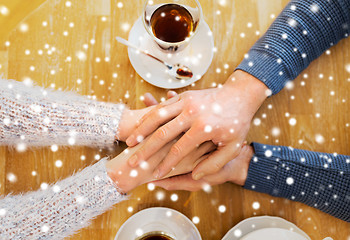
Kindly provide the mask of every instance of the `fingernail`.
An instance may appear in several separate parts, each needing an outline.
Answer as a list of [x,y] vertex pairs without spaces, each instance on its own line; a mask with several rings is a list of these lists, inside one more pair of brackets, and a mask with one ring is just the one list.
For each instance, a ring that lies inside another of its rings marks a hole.
[[133,168],[136,164],[137,160],[137,156],[135,155],[133,156],[129,159],[129,163]]
[[132,135],[128,137],[126,141],[126,143],[129,147],[130,146],[133,144],[134,140],[134,136]]
[[158,169],[156,170],[155,170],[153,174],[154,178],[159,179],[160,177],[160,170]]
[[200,180],[204,175],[204,173],[198,173],[194,175],[193,179],[196,180]]

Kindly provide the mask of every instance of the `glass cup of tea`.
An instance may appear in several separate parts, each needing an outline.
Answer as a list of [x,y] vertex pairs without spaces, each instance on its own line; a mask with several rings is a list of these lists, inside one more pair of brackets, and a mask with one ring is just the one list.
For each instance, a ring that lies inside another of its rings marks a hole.
[[144,4],[142,17],[144,26],[146,30],[149,34],[160,47],[162,49],[166,51],[173,52],[178,51],[186,47],[197,31],[202,17],[202,11],[201,6],[198,0],[146,0]]

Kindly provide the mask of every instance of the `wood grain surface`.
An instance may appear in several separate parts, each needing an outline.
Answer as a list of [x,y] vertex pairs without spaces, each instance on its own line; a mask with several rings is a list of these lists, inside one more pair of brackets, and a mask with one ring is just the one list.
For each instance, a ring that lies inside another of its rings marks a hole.
[[[71,5],[61,0],[0,0],[0,7],[7,6],[8,15],[0,14],[0,72],[3,76],[21,81],[29,77],[39,85],[64,90],[73,90],[81,94],[93,96],[100,100],[114,102],[122,101],[132,108],[140,108],[144,106],[139,97],[149,91],[159,99],[166,96],[166,90],[155,87],[142,80],[132,68],[127,55],[127,49],[114,40],[116,36],[127,38],[130,28],[141,14],[143,0],[71,0]],[[256,115],[262,123],[256,127],[253,123],[247,140],[264,143],[286,145],[315,151],[334,152],[350,155],[350,109],[349,105],[350,73],[346,71],[346,67],[350,68],[350,39],[346,39],[333,47],[310,65],[294,82],[294,89],[286,89],[266,101]],[[337,219],[308,206],[298,203],[246,190],[228,183],[213,188],[209,194],[203,191],[193,193],[184,191],[168,192],[158,189],[151,191],[145,186],[140,186],[132,192],[129,200],[121,203],[93,221],[91,225],[70,238],[73,239],[113,239],[121,225],[129,217],[142,209],[158,206],[170,207],[181,212],[191,219],[197,215],[200,220],[197,226],[204,240],[221,239],[229,229],[247,217],[264,215],[279,216],[294,223],[303,230],[313,239],[321,239],[328,236],[334,239],[350,240],[350,224]],[[200,0],[203,10],[205,20],[212,29],[217,50],[207,74],[192,87],[183,88],[178,91],[208,88],[225,81],[239,63],[252,44],[261,36],[287,3],[287,0]],[[60,148],[55,153],[49,148],[28,149],[25,153],[19,153],[12,148],[0,147],[0,194],[17,193],[38,189],[43,182],[51,183],[68,176],[106,155],[114,156],[126,146],[122,144],[119,148],[112,152],[91,147]],[[17,176],[17,182],[7,181],[5,176],[11,172]],[[271,132],[275,127],[279,127],[280,133],[277,137]],[[79,60],[76,55],[83,52],[86,57],[84,61]],[[298,123],[292,127],[288,122],[292,116]],[[62,160],[63,166],[59,168],[55,166],[55,160]],[[260,202],[260,209],[253,209],[252,202]],[[226,206],[226,212],[222,213],[217,210],[220,205]],[[324,138],[324,143],[318,143],[315,138],[320,135]],[[174,202],[169,198],[173,194],[178,194],[178,200]],[[159,191],[164,194],[164,199],[157,199]]]

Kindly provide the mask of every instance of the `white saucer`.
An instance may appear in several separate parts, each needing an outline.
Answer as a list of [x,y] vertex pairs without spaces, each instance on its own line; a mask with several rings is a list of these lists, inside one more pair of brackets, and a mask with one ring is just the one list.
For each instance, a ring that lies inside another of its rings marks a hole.
[[198,230],[195,226],[186,216],[179,212],[170,208],[156,207],[145,209],[135,214],[128,219],[120,228],[114,240],[134,240],[139,237],[148,232],[159,231],[167,233],[174,237],[175,239],[188,240],[201,240],[200,234]]
[[214,42],[211,30],[207,24],[203,21],[199,24],[197,33],[190,41],[187,47],[181,51],[170,54],[168,52],[164,52],[155,42],[147,32],[144,27],[140,17],[133,26],[129,34],[129,41],[142,49],[150,51],[149,53],[156,56],[170,64],[175,64],[180,63],[190,68],[193,72],[193,77],[188,80],[178,80],[169,76],[167,72],[167,68],[159,62],[151,58],[137,52],[136,50],[129,48],[128,53],[130,61],[136,72],[145,80],[151,84],[161,88],[172,89],[181,88],[187,86],[200,79],[208,69],[212,61],[214,53]]
[[[229,230],[226,235],[221,240],[230,240],[243,239],[254,239],[252,238],[248,238],[251,233],[253,237],[255,231],[263,229],[272,228],[278,228],[291,231],[299,235],[304,239],[311,240],[311,238],[304,232],[292,223],[282,218],[277,217],[263,216],[255,217],[246,219],[242,221]],[[262,237],[258,239],[263,239]],[[299,238],[294,238],[297,239]]]

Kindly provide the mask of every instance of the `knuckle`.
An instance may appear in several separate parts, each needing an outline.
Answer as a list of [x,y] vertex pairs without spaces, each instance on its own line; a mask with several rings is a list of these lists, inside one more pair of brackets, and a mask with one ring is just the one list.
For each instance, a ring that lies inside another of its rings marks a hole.
[[155,136],[156,138],[161,140],[165,140],[168,135],[167,129],[163,127],[159,128],[157,131],[156,129]]
[[170,150],[170,153],[174,156],[180,156],[182,151],[181,145],[180,147],[179,144],[175,144],[175,146],[174,144]]
[[144,149],[140,149],[140,150],[135,153],[135,155],[138,157],[136,158],[140,160],[138,161],[144,161],[145,159],[145,152],[144,154],[145,150]]
[[219,171],[222,167],[220,163],[217,161],[213,162],[213,163],[210,169],[210,173],[215,173]]
[[195,124],[195,126],[197,129],[202,131],[206,129],[205,128],[209,126],[211,127],[211,125],[208,120],[202,118],[198,118]]

